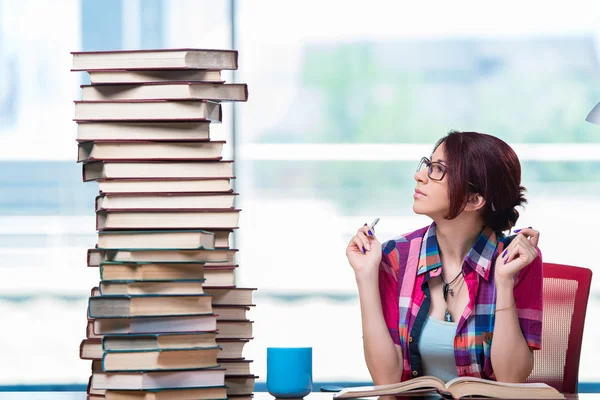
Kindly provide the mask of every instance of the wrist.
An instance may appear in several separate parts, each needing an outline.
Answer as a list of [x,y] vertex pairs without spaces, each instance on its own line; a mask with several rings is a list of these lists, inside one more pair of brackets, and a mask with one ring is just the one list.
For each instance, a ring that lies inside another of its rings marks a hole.
[[511,279],[510,282],[505,282],[501,281],[501,282],[496,281],[496,308],[505,308],[510,306],[515,303],[514,293],[513,288],[514,290],[514,284]]
[[379,273],[378,269],[365,269],[368,271],[360,271],[355,273],[355,278],[356,282],[359,287],[366,286],[370,286],[374,284],[378,284]]
[[514,281],[513,277],[507,277],[495,276],[495,286],[497,290],[511,290],[511,292],[514,288]]

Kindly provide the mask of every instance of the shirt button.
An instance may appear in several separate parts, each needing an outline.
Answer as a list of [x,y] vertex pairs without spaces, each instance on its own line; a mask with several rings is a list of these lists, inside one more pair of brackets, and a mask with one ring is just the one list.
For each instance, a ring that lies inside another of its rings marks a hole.
[[413,341],[413,340],[412,336],[409,336],[409,343],[412,343]]
[[418,371],[414,370],[412,371],[412,375],[416,377],[418,375]]

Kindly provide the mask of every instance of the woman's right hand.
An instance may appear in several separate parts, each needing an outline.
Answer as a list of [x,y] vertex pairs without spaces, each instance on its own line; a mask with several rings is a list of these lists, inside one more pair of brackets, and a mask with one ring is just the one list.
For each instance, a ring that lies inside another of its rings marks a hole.
[[379,267],[382,257],[382,245],[377,239],[374,232],[370,230],[369,226],[365,223],[352,238],[347,246],[346,253],[347,258],[357,277],[366,276],[374,276],[378,274]]

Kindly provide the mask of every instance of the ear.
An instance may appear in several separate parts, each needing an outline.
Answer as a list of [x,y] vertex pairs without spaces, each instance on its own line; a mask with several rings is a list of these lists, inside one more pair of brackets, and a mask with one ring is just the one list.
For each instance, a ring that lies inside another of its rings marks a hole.
[[471,211],[471,212],[480,210],[485,206],[486,202],[484,198],[478,193],[472,193],[467,196],[469,197],[468,198],[467,203],[465,207],[465,211]]

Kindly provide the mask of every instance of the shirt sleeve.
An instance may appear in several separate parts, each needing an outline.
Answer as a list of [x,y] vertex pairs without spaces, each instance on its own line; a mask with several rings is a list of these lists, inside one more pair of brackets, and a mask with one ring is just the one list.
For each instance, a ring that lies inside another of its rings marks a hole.
[[543,264],[541,251],[537,249],[538,253],[538,257],[520,271],[514,289],[514,297],[521,330],[526,341],[531,349],[541,349],[542,335],[543,307]]
[[383,244],[382,249],[382,258],[379,269],[379,289],[382,308],[384,319],[389,332],[395,344],[400,345],[399,328],[399,292],[398,279],[399,261],[398,252],[394,239]]

